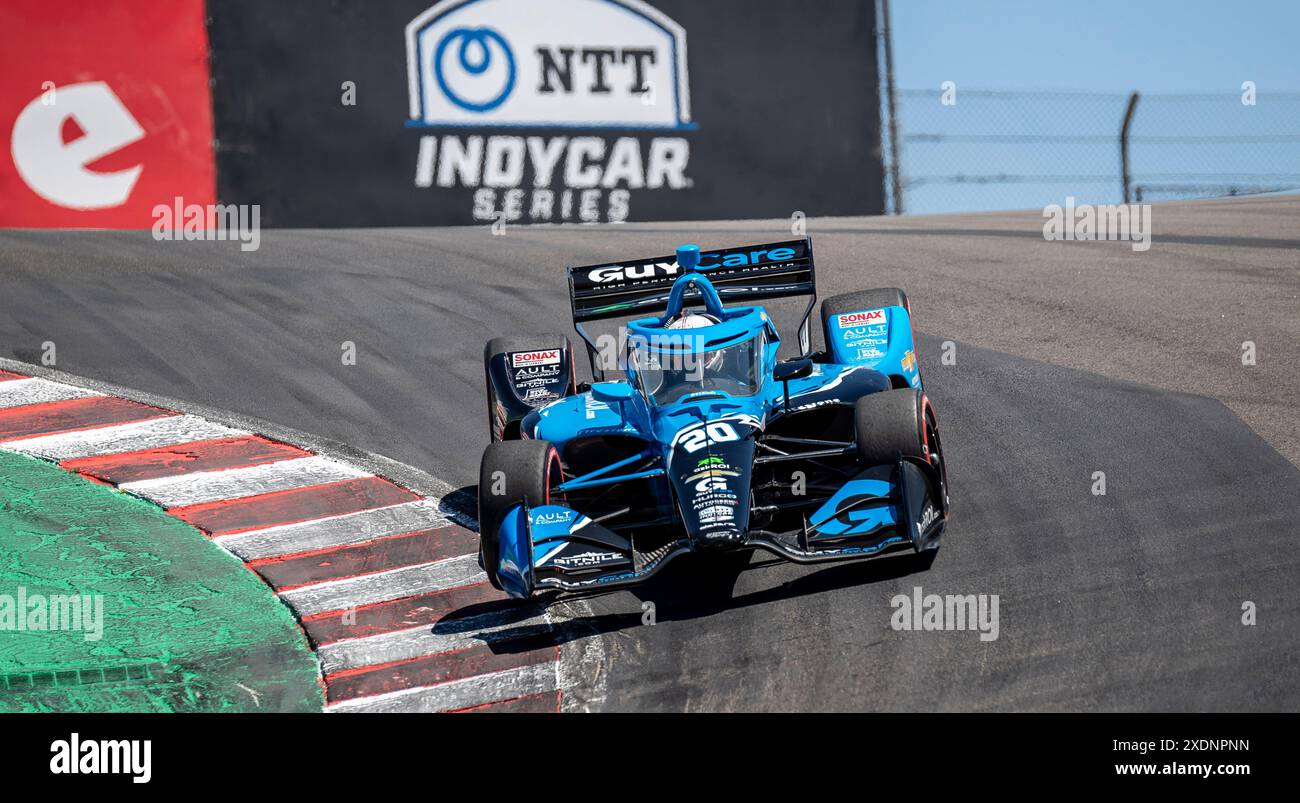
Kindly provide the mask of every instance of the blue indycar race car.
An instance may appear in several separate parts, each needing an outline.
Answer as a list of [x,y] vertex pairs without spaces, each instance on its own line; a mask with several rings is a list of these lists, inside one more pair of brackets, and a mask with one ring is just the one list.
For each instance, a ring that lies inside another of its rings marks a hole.
[[[569,340],[563,335],[495,338],[484,349],[491,442],[482,456],[478,494],[481,563],[492,585],[519,599],[547,591],[593,592],[641,583],[682,554],[761,549],[798,563],[862,559],[904,550],[934,555],[949,515],[947,474],[934,408],[923,390],[907,297],[894,287],[828,297],[820,307],[826,350],[810,354],[808,322],[817,298],[812,241],[804,239],[702,252],[697,245],[680,246],[672,256],[567,268],[574,327],[586,345],[594,382],[578,384]],[[800,357],[778,360],[779,333],[765,307],[722,304],[791,296],[809,297],[798,331]],[[618,336],[592,337],[583,324],[614,319],[627,321]],[[616,368],[625,379],[606,378]]]

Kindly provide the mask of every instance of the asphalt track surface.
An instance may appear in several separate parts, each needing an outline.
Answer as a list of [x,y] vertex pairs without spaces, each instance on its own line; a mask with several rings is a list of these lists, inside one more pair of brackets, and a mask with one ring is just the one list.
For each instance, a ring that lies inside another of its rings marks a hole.
[[[592,598],[570,630],[570,652],[601,641],[565,693],[580,706],[617,710],[959,709],[1300,710],[1300,558],[1298,377],[1300,361],[1300,198],[1272,197],[1155,206],[1151,250],[1137,253],[1125,243],[1045,242],[1038,212],[883,219],[811,219],[822,296],[873,286],[902,285],[911,297],[927,389],[937,405],[952,474],[954,518],[938,558],[927,571],[908,558],[816,568],[798,567],[755,556],[747,569],[683,559],[642,589]],[[665,253],[682,240],[717,246],[788,238],[787,220],[603,227],[474,228],[264,232],[260,251],[245,253],[234,243],[154,242],[147,232],[0,232],[0,354],[40,364],[44,341],[53,341],[62,370],[283,424],[411,464],[456,485],[472,484],[485,443],[481,346],[491,335],[569,330],[562,265]],[[891,599],[919,587],[928,593],[999,595],[999,638],[982,642],[974,632],[901,632],[890,629]],[[357,365],[341,365],[341,342],[356,343]],[[1242,342],[1256,344],[1257,365],[1241,365]],[[642,601],[655,603],[657,625],[642,624]],[[956,364],[940,364],[945,340],[955,343]],[[1254,603],[1257,624],[1242,624],[1244,602]],[[1097,471],[1105,472],[1106,495],[1093,494]],[[789,321],[795,303],[781,302],[776,317]]]

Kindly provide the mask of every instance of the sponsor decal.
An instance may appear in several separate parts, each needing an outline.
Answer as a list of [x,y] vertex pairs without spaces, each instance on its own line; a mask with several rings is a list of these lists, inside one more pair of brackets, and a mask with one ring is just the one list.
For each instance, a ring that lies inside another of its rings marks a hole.
[[589,393],[584,395],[585,420],[594,420],[602,412],[608,412],[610,408],[609,404],[599,401]]
[[691,126],[686,31],[666,15],[640,0],[549,0],[543,5],[530,0],[444,0],[423,11],[405,27],[410,122],[425,125],[489,126],[686,128]]
[[567,525],[576,515],[574,511],[562,511],[552,512],[548,511],[535,513],[533,517],[533,525],[537,526],[554,525],[563,524]]
[[0,35],[0,50],[6,54],[5,75],[0,91],[0,227],[73,227],[150,229],[155,206],[179,196],[204,206],[215,202],[212,111],[206,55],[208,48],[203,1],[178,0],[170,3],[132,3],[116,12],[94,4],[72,14],[66,4],[24,2],[6,16]]
[[837,326],[842,329],[867,325],[887,324],[885,308],[837,315]]
[[[734,524],[739,501],[737,494],[729,488],[725,477],[714,476],[700,479],[695,486],[696,493],[690,505],[694,511],[701,530],[716,529],[722,527],[729,527]],[[733,476],[739,476],[738,472],[733,472]]]
[[597,268],[588,273],[588,278],[594,283],[600,284],[641,279],[654,279],[664,277],[676,277],[681,267],[674,261],[670,263],[646,263],[638,265],[614,265]]
[[918,522],[919,529],[923,532],[939,519],[939,512],[935,509],[933,505],[927,505]]
[[872,348],[858,349],[856,355],[855,359],[864,360],[877,360],[885,357],[885,352],[877,348],[873,347]]
[[529,375],[524,371],[520,371],[515,384],[517,389],[533,389],[539,387],[549,387],[554,381],[556,374],[552,374],[538,378],[523,379],[520,377]]
[[901,365],[904,370],[909,372],[913,370],[916,364],[915,356],[913,351],[909,350],[904,355],[901,361]]
[[[640,0],[492,0],[442,0],[412,19],[405,28],[409,109],[407,127],[431,131],[420,137],[415,176],[417,187],[474,189],[471,213],[475,220],[506,222],[623,221],[629,218],[632,193],[638,190],[679,190],[693,186],[686,172],[691,145],[684,136],[610,136],[609,129],[692,131],[696,126],[691,119],[686,31],[668,16]],[[572,136],[535,136],[505,133],[501,129],[574,129]],[[487,137],[471,131],[497,129]]]
[[878,326],[857,327],[843,330],[841,334],[842,338],[845,342],[854,343],[864,341],[870,342],[875,345],[885,345],[888,339],[886,326],[880,325]]
[[584,568],[598,566],[623,560],[623,556],[618,553],[589,551],[575,555],[556,558],[549,562],[562,568]]
[[547,350],[511,353],[511,361],[512,367],[517,368],[525,366],[560,364],[560,349],[555,349]]
[[[692,476],[689,481],[694,481],[696,493],[702,494],[728,490],[727,478],[720,472],[710,472],[705,476],[697,478]],[[738,473],[730,472],[730,476],[739,476]]]
[[846,346],[851,347],[882,347],[887,345],[888,339],[884,337],[862,336],[846,336],[842,339]]
[[822,406],[838,404],[842,401],[838,398],[828,398],[804,403],[792,408],[796,411],[800,411],[807,410]]
[[735,516],[733,507],[718,505],[712,505],[704,508],[698,511],[697,515],[701,525],[715,525],[728,524],[734,522]]
[[[681,267],[674,260],[637,263],[623,263],[597,267],[588,272],[587,277],[593,284],[633,283],[637,280],[653,280],[677,277]],[[738,268],[779,263],[795,259],[800,256],[800,252],[790,246],[770,249],[757,249],[746,251],[716,252],[702,253],[696,269],[704,273],[715,268]]]
[[560,375],[560,366],[531,366],[515,370],[514,376],[517,386],[526,386],[543,381],[549,381]]
[[[17,173],[35,193],[50,203],[71,209],[94,210],[120,206],[126,202],[144,167],[138,163],[121,170],[102,172],[92,171],[86,166],[142,139],[145,133],[136,119],[105,82],[86,82],[53,89],[54,104],[41,97],[34,98],[21,112],[14,123],[12,138],[12,153]],[[70,120],[84,131],[72,148],[64,140],[62,129]],[[63,108],[56,105],[61,98]]]

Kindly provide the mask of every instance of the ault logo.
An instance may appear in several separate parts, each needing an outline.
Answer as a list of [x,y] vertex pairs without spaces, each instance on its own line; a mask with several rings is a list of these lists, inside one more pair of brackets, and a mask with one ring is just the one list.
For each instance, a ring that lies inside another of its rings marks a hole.
[[569,126],[574,127],[691,128],[685,30],[670,18],[640,0],[442,0],[405,26],[411,126]]

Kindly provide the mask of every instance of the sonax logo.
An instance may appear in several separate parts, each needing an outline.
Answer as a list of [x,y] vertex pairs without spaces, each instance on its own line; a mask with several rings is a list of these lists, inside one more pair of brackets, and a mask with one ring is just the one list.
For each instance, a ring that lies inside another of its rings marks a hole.
[[512,367],[516,368],[528,366],[558,364],[560,360],[560,350],[543,350],[539,351],[512,353],[511,357],[512,361]]
[[884,308],[873,310],[842,314],[837,317],[838,328],[846,328],[886,323],[886,316]]
[[674,20],[639,0],[442,0],[415,18],[405,27],[411,124],[438,126],[542,126],[672,128],[691,127],[685,32]]

